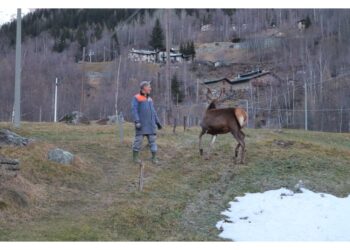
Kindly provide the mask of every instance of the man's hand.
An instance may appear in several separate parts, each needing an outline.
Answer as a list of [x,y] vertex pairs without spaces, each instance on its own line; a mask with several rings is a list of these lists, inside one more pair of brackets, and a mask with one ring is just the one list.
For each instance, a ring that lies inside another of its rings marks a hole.
[[136,129],[140,129],[141,127],[141,123],[138,121],[136,121],[135,124]]
[[162,125],[160,123],[156,123],[157,126],[160,131],[162,129]]

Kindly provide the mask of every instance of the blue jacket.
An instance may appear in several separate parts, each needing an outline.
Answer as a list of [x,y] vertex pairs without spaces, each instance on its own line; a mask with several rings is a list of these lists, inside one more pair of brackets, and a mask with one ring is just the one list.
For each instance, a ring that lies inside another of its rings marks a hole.
[[135,122],[139,122],[141,123],[141,127],[140,129],[136,129],[136,135],[143,135],[156,134],[157,127],[157,123],[161,124],[160,123],[160,122],[154,107],[153,102],[151,97],[147,97],[143,95],[139,94],[137,94],[133,97],[131,106],[132,108],[132,114],[134,121]]

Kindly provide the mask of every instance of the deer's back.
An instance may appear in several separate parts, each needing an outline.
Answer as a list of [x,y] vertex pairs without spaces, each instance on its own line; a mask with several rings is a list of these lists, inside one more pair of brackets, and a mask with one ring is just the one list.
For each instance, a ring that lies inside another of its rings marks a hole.
[[224,108],[222,109],[217,109],[207,110],[205,114],[205,116],[201,124],[203,129],[207,131],[208,134],[224,134],[232,131],[233,130],[241,129],[240,121],[236,116],[237,113],[241,113],[241,111],[245,112],[244,110],[237,108]]

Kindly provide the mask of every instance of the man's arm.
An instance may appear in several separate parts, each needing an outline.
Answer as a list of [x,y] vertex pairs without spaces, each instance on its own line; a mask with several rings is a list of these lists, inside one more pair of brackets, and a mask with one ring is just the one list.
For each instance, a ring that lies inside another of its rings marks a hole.
[[162,129],[162,125],[161,124],[158,116],[153,104],[153,100],[152,102],[152,106],[153,112],[155,116],[156,124],[158,128],[158,129]]
[[133,97],[131,106],[132,116],[135,123],[139,123],[140,121],[139,115],[138,112],[138,102],[136,98],[134,97]]

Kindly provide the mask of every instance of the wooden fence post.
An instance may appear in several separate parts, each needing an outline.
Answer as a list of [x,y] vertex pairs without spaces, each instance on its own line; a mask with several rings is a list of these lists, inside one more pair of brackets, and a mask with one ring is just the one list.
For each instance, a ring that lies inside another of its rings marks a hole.
[[139,165],[140,167],[139,183],[139,191],[143,192],[141,191],[143,191],[143,186],[144,182],[143,178],[145,177],[143,177],[144,171],[144,164],[142,160]]
[[124,139],[124,128],[123,126],[124,122],[124,118],[122,112],[120,112],[120,114],[118,118],[119,127],[120,137],[120,142],[123,143]]
[[174,118],[173,129],[173,134],[176,134],[177,118]]
[[166,120],[166,111],[167,110],[163,109],[163,125],[166,126],[167,125]]

